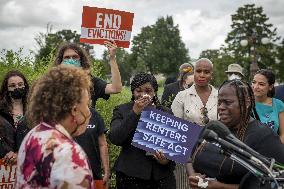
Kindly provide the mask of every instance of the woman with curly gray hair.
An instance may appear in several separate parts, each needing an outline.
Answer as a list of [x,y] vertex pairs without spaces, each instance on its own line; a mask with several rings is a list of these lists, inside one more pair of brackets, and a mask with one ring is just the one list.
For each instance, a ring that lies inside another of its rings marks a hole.
[[80,69],[70,66],[61,65],[53,68],[41,78],[35,82],[32,88],[32,92],[29,94],[27,112],[29,125],[34,127],[26,136],[23,141],[19,150],[17,165],[17,173],[16,188],[93,188],[92,183],[93,179],[87,159],[86,155],[80,146],[76,143],[72,137],[82,134],[85,131],[91,115],[89,108],[90,102],[90,77],[86,72]]

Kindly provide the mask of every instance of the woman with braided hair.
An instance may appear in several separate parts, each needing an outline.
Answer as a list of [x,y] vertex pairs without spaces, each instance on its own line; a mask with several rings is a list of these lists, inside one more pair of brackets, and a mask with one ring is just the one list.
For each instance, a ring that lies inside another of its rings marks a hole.
[[132,79],[131,86],[132,97],[131,102],[120,105],[114,109],[110,127],[109,138],[112,143],[122,147],[120,154],[115,164],[116,176],[116,185],[118,189],[175,189],[175,178],[173,172],[175,163],[166,159],[162,152],[157,152],[154,154],[150,154],[145,151],[131,145],[132,140],[140,118],[141,113],[146,107],[150,106],[165,112],[170,112],[170,110],[160,105],[157,97],[158,85],[154,76],[146,73],[139,73]]
[[[218,116],[220,121],[227,126],[236,137],[254,150],[267,157],[275,158],[276,161],[283,163],[284,161],[284,147],[281,143],[278,136],[269,128],[250,116],[255,104],[253,91],[248,83],[240,80],[230,80],[232,81],[227,81],[222,84],[218,92]],[[192,157],[193,168],[191,171],[189,178],[190,184],[192,188],[199,188],[198,183],[200,177],[205,179],[208,178],[216,178],[216,180],[209,180],[207,188],[211,189],[216,188],[234,189],[239,187],[239,185],[242,179],[248,172],[248,170],[239,164],[223,154],[220,153],[220,148],[213,144],[204,141],[200,144],[198,144],[193,152]]]

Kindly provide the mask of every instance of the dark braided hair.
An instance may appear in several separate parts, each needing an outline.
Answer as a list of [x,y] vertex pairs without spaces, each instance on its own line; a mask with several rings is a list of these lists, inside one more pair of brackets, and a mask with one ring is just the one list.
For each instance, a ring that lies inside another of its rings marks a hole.
[[[235,88],[236,92],[236,96],[237,96],[240,108],[240,116],[241,118],[240,123],[240,127],[237,132],[236,136],[241,140],[243,141],[244,139],[244,135],[247,128],[250,117],[250,116],[255,110],[255,101],[253,92],[251,87],[250,84],[244,81],[238,79],[234,79],[234,80],[225,81],[220,87],[219,90],[219,92],[221,88],[225,86],[231,86]],[[249,102],[248,100],[249,98]]]
[[144,84],[149,82],[154,89],[155,93],[155,95],[153,99],[153,101],[156,105],[159,104],[160,104],[157,96],[158,86],[158,84],[156,78],[151,74],[146,73],[142,72],[137,74],[136,74],[131,82],[131,87],[132,97],[131,99],[133,102],[134,98],[133,93],[135,89],[143,85]]

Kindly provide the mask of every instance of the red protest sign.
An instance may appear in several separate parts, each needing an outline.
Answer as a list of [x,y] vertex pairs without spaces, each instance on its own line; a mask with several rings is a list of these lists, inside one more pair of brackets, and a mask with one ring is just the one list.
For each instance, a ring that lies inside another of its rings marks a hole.
[[16,176],[16,164],[14,165],[4,165],[4,164],[0,158],[0,189],[13,189],[14,187],[15,180]]
[[98,44],[102,44],[106,40],[114,40],[118,47],[124,47],[128,48],[130,44],[130,41],[132,29],[134,15],[133,13],[116,10],[101,8],[84,6],[83,9],[82,18],[81,35],[80,42],[85,43]]

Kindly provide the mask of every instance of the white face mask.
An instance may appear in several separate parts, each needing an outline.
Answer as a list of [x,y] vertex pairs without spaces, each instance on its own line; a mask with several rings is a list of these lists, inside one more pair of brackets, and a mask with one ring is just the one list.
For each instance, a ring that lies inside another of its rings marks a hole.
[[229,75],[228,79],[231,80],[236,79],[240,79],[242,78],[238,75],[236,74],[232,74],[230,75]]

